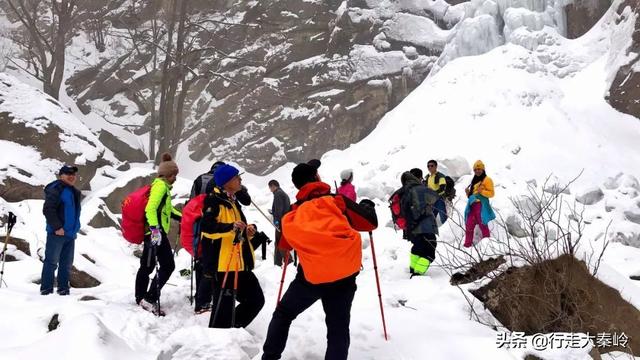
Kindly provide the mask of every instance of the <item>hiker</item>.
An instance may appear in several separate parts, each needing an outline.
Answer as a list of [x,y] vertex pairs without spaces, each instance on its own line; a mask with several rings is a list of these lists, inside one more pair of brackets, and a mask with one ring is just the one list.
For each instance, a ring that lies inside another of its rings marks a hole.
[[47,238],[45,248],[45,254],[41,278],[40,295],[48,295],[53,292],[54,282],[54,273],[58,267],[57,290],[58,295],[70,295],[69,279],[74,257],[75,239],[80,228],[81,192],[74,186],[77,180],[78,167],[65,165],[60,168],[58,175],[58,179],[47,185],[44,190],[45,196],[43,211],[46,221]]
[[[157,177],[152,182],[149,194],[149,199],[145,209],[145,218],[149,231],[145,233],[143,251],[140,260],[140,267],[137,273],[135,287],[135,300],[142,308],[160,316],[165,316],[159,306],[160,293],[162,288],[168,280],[175,267],[172,249],[168,236],[171,219],[181,222],[181,212],[173,207],[172,202],[171,189],[177,178],[179,171],[177,164],[173,161],[170,154],[164,152],[157,170]],[[156,265],[156,260],[159,264],[159,269],[149,287],[149,276],[153,271]]]
[[465,217],[466,229],[464,247],[471,247],[473,244],[474,233],[476,225],[480,227],[482,238],[486,238],[490,237],[490,231],[487,223],[496,217],[488,199],[494,197],[494,185],[492,179],[486,175],[484,163],[478,159],[473,166],[474,176],[469,186],[465,190],[468,200],[465,212]]
[[427,164],[429,174],[427,177],[425,182],[428,187],[438,193],[440,197],[433,206],[433,211],[438,227],[445,223],[448,218],[445,200],[446,187],[447,185],[445,175],[437,170],[438,163],[434,160],[429,160]]
[[[194,181],[190,194],[190,200],[201,194],[211,194],[215,186],[214,175],[217,168],[226,164],[221,161],[215,161],[209,171],[198,176]],[[198,299],[198,292],[200,288],[200,284],[202,277],[202,269],[201,262],[198,255],[201,251],[194,249],[193,256],[193,271],[195,275],[195,298]],[[252,202],[251,198],[246,187],[242,185],[242,189],[235,194],[234,195],[242,205],[249,206]],[[204,306],[198,306],[197,301],[194,311],[198,314],[211,310],[211,304]]]
[[406,229],[405,234],[407,238],[413,245],[411,249],[410,262],[410,273],[412,277],[415,275],[424,275],[435,259],[436,253],[438,229],[432,207],[439,197],[437,193],[427,187],[417,178],[409,172],[405,172],[401,176],[402,189],[400,191],[400,211],[406,221]]
[[278,180],[270,180],[268,184],[270,190],[273,194],[273,200],[271,212],[274,224],[277,229],[275,233],[275,240],[274,263],[277,266],[282,266],[282,253],[278,250],[278,246],[281,235],[281,219],[290,209],[290,198],[280,187]]
[[423,171],[421,169],[417,168],[412,168],[412,169],[408,171],[417,178],[420,182],[424,183],[423,175]]
[[283,217],[282,222],[283,235],[280,241],[280,248],[286,251],[294,249],[298,252],[300,263],[297,274],[274,311],[263,348],[263,360],[279,359],[285,348],[291,322],[300,314],[320,299],[326,316],[327,334],[327,347],[325,359],[338,360],[347,358],[350,340],[349,329],[351,305],[356,291],[356,279],[361,267],[362,253],[362,245],[359,231],[373,231],[377,226],[377,219],[374,207],[369,200],[363,200],[360,205],[341,195],[330,195],[331,186],[320,181],[315,167],[307,163],[297,164],[292,173],[292,179],[295,186],[299,191],[296,196],[297,201],[290,212]]
[[355,188],[352,183],[353,179],[353,172],[350,168],[342,171],[340,175],[341,179],[341,183],[339,188],[337,189],[337,193],[343,195],[351,200],[355,202],[356,200],[356,193]]
[[[213,304],[217,304],[210,318],[209,327],[223,328],[248,326],[264,305],[264,296],[258,280],[252,271],[255,263],[254,247],[257,247],[255,235],[257,230],[255,225],[247,225],[246,219],[234,195],[242,188],[240,175],[238,169],[225,163],[216,169],[214,177],[216,187],[205,197],[201,222],[202,266],[203,276],[196,301],[196,307],[202,309],[211,308],[212,293],[213,291]],[[239,304],[236,308],[230,292],[235,291]],[[221,288],[225,274],[227,278],[223,292]],[[235,324],[232,324],[232,315],[235,311]],[[233,285],[237,274],[237,288]]]
[[[215,171],[218,167],[225,164],[224,162],[220,161],[216,161],[212,166],[209,172],[204,173],[200,175],[195,179],[191,190],[189,200],[200,194],[206,194],[211,193],[215,185],[214,177]],[[251,205],[252,200],[248,192],[248,189],[244,186],[241,187],[243,188],[234,195],[239,201],[242,205],[247,206]]]

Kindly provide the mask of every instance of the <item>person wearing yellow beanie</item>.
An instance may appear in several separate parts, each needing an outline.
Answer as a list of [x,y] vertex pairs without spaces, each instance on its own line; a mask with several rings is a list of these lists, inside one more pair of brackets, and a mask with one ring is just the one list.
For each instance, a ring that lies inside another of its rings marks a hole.
[[490,236],[490,231],[488,226],[488,222],[496,218],[488,199],[495,195],[493,182],[491,178],[486,175],[485,165],[481,160],[477,160],[473,166],[474,176],[470,185],[464,190],[469,198],[465,212],[465,217],[466,229],[464,247],[471,247],[473,244],[473,238],[476,225],[480,227],[482,233],[482,237],[486,238]]

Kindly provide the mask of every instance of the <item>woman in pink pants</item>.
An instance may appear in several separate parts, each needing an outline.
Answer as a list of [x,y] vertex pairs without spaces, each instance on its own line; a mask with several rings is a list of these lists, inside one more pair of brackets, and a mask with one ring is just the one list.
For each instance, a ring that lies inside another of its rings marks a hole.
[[464,190],[469,198],[465,212],[466,229],[464,247],[471,247],[473,244],[474,231],[477,224],[480,227],[483,238],[490,237],[490,231],[487,223],[495,218],[495,215],[491,207],[488,199],[494,197],[494,185],[492,179],[487,176],[485,170],[485,166],[482,161],[478,160],[473,165],[474,176],[470,185]]

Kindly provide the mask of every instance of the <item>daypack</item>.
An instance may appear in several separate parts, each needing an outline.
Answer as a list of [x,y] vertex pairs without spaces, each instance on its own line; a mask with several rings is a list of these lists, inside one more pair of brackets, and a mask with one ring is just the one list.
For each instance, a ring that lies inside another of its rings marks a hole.
[[295,206],[282,219],[283,235],[288,243],[297,253],[304,272],[305,279],[313,284],[318,284],[336,281],[355,274],[360,270],[362,259],[362,246],[360,234],[352,228],[346,216],[336,203],[339,196],[327,195],[303,202],[300,206]]
[[440,197],[438,193],[435,191],[422,184],[418,184],[409,188],[408,190],[410,198],[410,202],[411,214],[405,214],[405,216],[409,217],[409,221],[414,224],[418,223],[426,216],[433,216],[433,206]]
[[204,205],[204,199],[207,194],[201,194],[188,201],[182,211],[182,219],[180,225],[180,239],[183,248],[193,256],[195,252],[194,249],[198,249],[197,257],[200,257],[202,250],[199,246],[200,234],[200,221],[202,217],[202,212]]
[[143,242],[146,222],[145,212],[145,208],[149,199],[151,185],[146,185],[127,195],[124,199],[121,204],[122,217],[121,222],[121,228],[123,236],[128,242],[135,244],[139,244]]
[[[150,193],[151,185],[146,185],[127,195],[121,204],[122,217],[121,222],[121,230],[124,238],[129,242],[135,244],[141,244],[144,239],[144,235],[148,227],[146,219],[145,209],[149,199]],[[168,195],[165,193],[158,208],[158,219],[160,219],[160,213],[164,205]]]
[[389,207],[391,212],[393,224],[402,230],[406,230],[406,220],[401,213],[401,207],[400,202],[401,198],[400,189],[392,194],[389,200]]
[[207,194],[212,192],[215,185],[214,179],[214,175],[211,173],[206,173],[202,175],[201,176],[201,186],[200,191],[197,195],[203,194]]
[[440,179],[441,176],[444,176],[446,183],[445,192],[443,196],[446,200],[453,201],[456,195],[455,182],[450,176],[444,175],[442,173],[438,172],[436,175],[436,183],[438,183]]

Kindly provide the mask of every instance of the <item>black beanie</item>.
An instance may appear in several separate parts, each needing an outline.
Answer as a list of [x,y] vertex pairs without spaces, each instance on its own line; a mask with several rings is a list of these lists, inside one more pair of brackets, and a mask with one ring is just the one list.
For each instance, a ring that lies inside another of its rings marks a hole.
[[317,169],[313,166],[306,163],[302,163],[297,165],[293,170],[291,175],[294,186],[299,189],[306,184],[312,182],[316,181],[316,177]]

